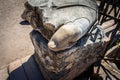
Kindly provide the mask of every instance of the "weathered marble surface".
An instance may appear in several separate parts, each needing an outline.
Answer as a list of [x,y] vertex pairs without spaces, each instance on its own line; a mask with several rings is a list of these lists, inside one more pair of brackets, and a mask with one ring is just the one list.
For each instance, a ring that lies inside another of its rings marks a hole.
[[25,9],[22,15],[21,16],[23,19],[29,22],[33,29],[39,31],[41,33],[42,33],[43,36],[48,40],[49,40],[55,31],[56,30],[52,27],[55,27],[51,24],[43,24],[43,20],[42,19],[43,15],[42,14],[42,10],[37,7],[37,8],[34,7],[29,4],[28,3],[27,1],[25,4]]
[[[94,5],[95,9],[93,9],[90,7],[86,5],[84,6],[76,6],[64,8],[60,8],[60,9],[56,7],[52,7],[50,8],[46,6],[41,6],[43,7],[37,6],[36,7],[30,6],[32,5],[27,2],[25,4],[25,8],[26,8],[22,15],[22,17],[23,19],[28,21],[30,23],[34,30],[35,30],[39,31],[42,35],[42,36],[48,40],[50,40],[52,36],[61,26],[70,22],[72,22],[76,20],[81,18],[85,18],[89,20],[90,24],[90,26],[93,25],[94,22],[96,21],[98,12],[97,5],[94,0],[92,3],[92,1],[90,0],[92,4],[93,3]],[[85,2],[84,0],[82,1]],[[81,12],[83,13],[80,13]]]
[[[95,38],[95,36],[93,34],[93,32],[91,36],[85,36],[80,40],[79,40],[77,44],[70,49],[62,51],[56,52],[51,51],[48,47],[47,45],[48,41],[43,37],[42,36],[39,32],[35,31],[32,31],[30,35],[31,37],[31,39],[35,48],[35,56],[36,60],[40,67],[40,70],[41,68],[43,74],[46,79],[47,80],[71,80],[80,74],[84,71],[93,63],[99,59],[100,55],[103,55],[104,48],[106,47],[105,44],[107,43],[103,43],[100,38],[100,37]],[[92,31],[94,32],[96,30]],[[98,32],[97,34],[99,34]]]
[[[97,29],[93,30],[92,33],[90,33],[79,40],[74,46],[69,49],[63,51],[55,52],[50,50],[47,45],[51,37],[56,31],[59,27],[65,24],[63,19],[64,17],[64,13],[69,17],[64,19],[72,20],[73,20],[79,17],[86,17],[91,21],[91,25],[96,20],[97,14],[97,10],[95,10],[88,8],[84,7],[84,9],[80,7],[78,8],[77,9],[80,12],[82,10],[83,13],[80,14],[80,13],[76,12],[76,8],[77,7],[74,7],[67,9],[69,11],[66,11],[66,8],[57,10],[54,7],[52,13],[50,8],[49,10],[49,7],[43,7],[43,9],[42,9],[39,7],[33,7],[27,3],[25,5],[26,9],[23,14],[22,17],[23,19],[29,21],[34,30],[31,32],[30,36],[34,46],[35,50],[35,58],[41,69],[44,76],[46,80],[71,80],[73,79],[84,71],[92,64],[96,61],[97,61],[101,54],[102,56],[103,54],[104,48],[106,43],[103,43],[101,34],[103,34]],[[58,14],[56,20],[56,16],[52,18],[48,18],[54,13]],[[73,15],[72,12],[70,16],[68,16],[68,15],[71,10],[72,8]],[[64,11],[60,14],[57,13],[61,13],[58,11]],[[75,16],[74,14],[78,14],[78,17],[77,15]],[[64,12],[65,10],[66,12],[66,13]],[[55,27],[57,26],[58,28]],[[45,15],[46,14],[48,15]],[[81,16],[82,15],[84,16]],[[51,20],[48,20],[49,19]]]

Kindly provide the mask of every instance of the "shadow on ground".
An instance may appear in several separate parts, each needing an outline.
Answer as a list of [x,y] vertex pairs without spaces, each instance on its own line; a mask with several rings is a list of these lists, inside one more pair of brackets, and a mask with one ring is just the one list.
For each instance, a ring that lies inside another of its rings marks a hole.
[[[44,80],[44,79],[40,70],[38,67],[38,66],[35,61],[33,56],[32,56],[24,63],[20,65],[22,66],[20,66],[16,69],[11,72],[10,73],[10,74],[7,80]],[[11,70],[13,66],[14,69],[15,66],[16,65],[12,66],[11,67],[11,68],[9,66],[9,70],[10,72],[10,68]]]
[[29,25],[31,24],[27,21],[21,21],[20,24],[23,25]]

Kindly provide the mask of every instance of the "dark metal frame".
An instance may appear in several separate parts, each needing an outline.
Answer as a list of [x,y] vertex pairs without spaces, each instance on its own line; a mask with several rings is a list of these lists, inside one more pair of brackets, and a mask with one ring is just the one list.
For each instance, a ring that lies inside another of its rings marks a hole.
[[[120,27],[120,0],[101,0],[101,3],[99,7],[99,16],[98,20],[100,21],[98,21],[100,25],[106,21],[113,19],[115,22],[114,26],[115,24],[116,26],[116,27],[113,31],[111,36],[110,41],[108,45],[109,46],[109,44],[110,46],[116,34]],[[105,51],[106,52],[109,48],[109,47],[107,47]],[[112,12],[113,15],[111,15]]]
[[[98,24],[101,25],[106,21],[113,20],[115,21],[115,24],[113,25],[116,25],[114,30],[112,30],[110,40],[108,43],[106,48],[104,52],[104,55],[102,56],[101,57],[97,63],[98,64],[98,68],[96,72],[97,73],[99,73],[100,67],[101,67],[106,74],[108,76],[109,80],[113,80],[112,79],[111,76],[108,75],[111,74],[113,78],[114,77],[115,80],[119,80],[120,78],[119,76],[119,78],[114,75],[112,75],[112,74],[113,73],[108,72],[110,71],[106,69],[101,63],[102,60],[107,61],[107,60],[111,60],[111,59],[112,58],[104,58],[107,51],[112,47],[113,47],[113,41],[115,37],[116,39],[116,34],[118,31],[119,30],[120,32],[120,0],[99,0],[100,2],[99,11]],[[120,59],[117,59],[113,58],[112,60],[114,61],[120,61]],[[115,68],[113,67],[112,67],[113,69]],[[118,39],[120,39],[119,37]],[[117,52],[116,54],[118,54]]]

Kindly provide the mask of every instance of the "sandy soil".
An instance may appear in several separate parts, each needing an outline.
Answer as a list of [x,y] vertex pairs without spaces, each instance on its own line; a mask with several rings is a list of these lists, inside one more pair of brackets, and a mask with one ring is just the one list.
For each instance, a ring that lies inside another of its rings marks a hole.
[[34,51],[31,41],[29,37],[29,34],[32,29],[30,26],[31,25],[21,25],[20,22],[22,21],[21,16],[22,13],[24,9],[24,2],[27,0],[0,0],[0,68],[2,68],[11,62],[19,58],[21,58],[34,53]]

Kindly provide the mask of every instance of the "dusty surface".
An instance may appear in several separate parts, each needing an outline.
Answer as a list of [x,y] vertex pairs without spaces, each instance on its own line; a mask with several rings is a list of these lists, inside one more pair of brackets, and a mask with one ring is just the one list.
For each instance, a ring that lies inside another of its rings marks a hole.
[[26,55],[33,54],[34,52],[34,51],[31,41],[29,37],[29,32],[33,29],[29,26],[31,25],[21,25],[20,22],[22,21],[21,17],[20,17],[24,9],[24,2],[27,0],[0,0],[0,68],[4,67],[5,66],[9,63],[19,58],[25,57]]

